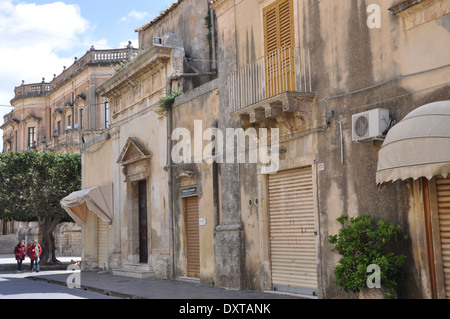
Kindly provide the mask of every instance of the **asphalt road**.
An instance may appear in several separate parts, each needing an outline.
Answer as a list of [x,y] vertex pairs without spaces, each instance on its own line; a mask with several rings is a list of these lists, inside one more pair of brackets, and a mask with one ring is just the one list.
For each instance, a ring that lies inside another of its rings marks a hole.
[[[14,257],[10,256],[0,256],[0,299],[72,299],[116,299],[105,295],[79,289],[71,289],[63,285],[56,285],[48,283],[44,281],[38,281],[27,279],[26,278],[32,274],[29,271],[29,261],[25,261],[23,265],[23,270],[21,273],[17,273]],[[38,276],[41,274],[54,274],[63,273],[67,274],[67,270],[46,270],[37,274],[33,271],[33,276]],[[60,261],[70,261],[70,258],[67,258]],[[63,264],[58,268],[64,268]]]
[[62,285],[56,285],[44,282],[26,279],[23,274],[8,274],[0,273],[0,299],[77,299],[112,299],[113,297],[108,296],[78,289],[71,289]]

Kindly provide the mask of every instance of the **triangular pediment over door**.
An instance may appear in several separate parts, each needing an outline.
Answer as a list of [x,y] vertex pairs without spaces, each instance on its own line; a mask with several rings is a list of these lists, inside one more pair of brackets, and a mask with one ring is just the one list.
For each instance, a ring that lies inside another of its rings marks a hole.
[[152,153],[144,146],[142,142],[135,137],[129,137],[123,148],[119,157],[116,164],[123,166],[123,172],[126,177],[127,181],[134,181],[146,179],[150,174],[150,164]]

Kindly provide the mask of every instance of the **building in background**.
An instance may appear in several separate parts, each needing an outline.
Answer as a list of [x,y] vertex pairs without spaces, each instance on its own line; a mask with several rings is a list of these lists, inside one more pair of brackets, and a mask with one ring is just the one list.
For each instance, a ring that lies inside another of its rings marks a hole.
[[80,59],[75,58],[74,64],[68,68],[64,68],[63,72],[48,83],[43,79],[42,83],[27,84],[23,82],[21,86],[15,88],[15,96],[10,103],[15,109],[4,117],[4,122],[1,128],[3,130],[4,152],[20,152],[27,151],[69,153],[80,153],[83,136],[86,140],[93,132],[108,128],[108,104],[102,103],[95,89],[112,76],[115,67],[124,61],[135,57],[138,51],[129,45],[126,49],[108,50],[97,50],[93,47]]
[[[2,124],[4,152],[23,152],[27,151],[77,154],[81,153],[81,145],[93,135],[99,134],[109,126],[109,104],[103,102],[95,90],[115,73],[114,68],[137,55],[137,50],[130,45],[126,48],[113,50],[97,50],[93,47],[80,59],[75,58],[74,64],[48,82],[43,79],[42,83],[23,84],[15,88],[15,96],[10,104],[14,107],[12,112],[6,115]],[[61,224],[56,235],[57,255],[81,255],[81,237],[80,228],[75,224]],[[11,233],[18,233],[20,238],[31,242],[37,234],[37,225],[25,223],[2,222],[2,230],[4,235]]]

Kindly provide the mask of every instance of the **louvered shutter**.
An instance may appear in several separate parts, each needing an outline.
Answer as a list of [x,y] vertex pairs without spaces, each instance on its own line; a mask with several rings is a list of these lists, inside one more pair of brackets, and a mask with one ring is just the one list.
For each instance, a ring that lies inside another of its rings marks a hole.
[[309,168],[283,172],[269,176],[269,211],[272,282],[275,289],[315,294],[317,290],[317,265],[316,224],[314,212],[314,203],[312,177],[312,170],[310,166]]
[[99,219],[98,222],[98,258],[99,268],[104,268],[102,267],[108,268],[108,238],[107,240],[108,234],[108,224]]
[[265,39],[266,87],[266,97],[269,98],[284,92],[293,91],[295,87],[294,39],[293,18],[293,4],[292,0],[281,0],[274,3],[263,10],[264,31]]
[[442,259],[444,272],[444,276],[446,295],[450,300],[450,178],[444,179],[439,176],[436,180],[436,185],[438,204],[439,223],[442,255]]
[[187,275],[190,277],[200,277],[200,251],[199,228],[199,216],[198,197],[189,197],[185,199],[186,209],[186,218],[187,252]]
[[286,46],[294,46],[293,31],[293,5],[292,0],[285,0],[279,2],[278,6],[279,24],[279,47]]

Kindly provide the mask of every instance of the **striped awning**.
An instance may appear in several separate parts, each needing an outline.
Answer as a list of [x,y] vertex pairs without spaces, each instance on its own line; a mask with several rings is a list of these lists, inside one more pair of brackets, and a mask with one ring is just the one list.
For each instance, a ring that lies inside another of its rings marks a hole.
[[422,106],[414,110],[390,130],[378,155],[378,166],[376,176],[376,181],[378,185],[395,182],[396,180],[417,179],[423,177],[431,179],[435,176],[443,176],[445,179],[450,173],[450,101],[441,101]]

